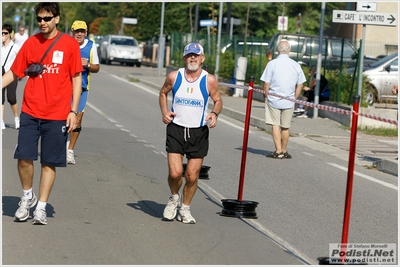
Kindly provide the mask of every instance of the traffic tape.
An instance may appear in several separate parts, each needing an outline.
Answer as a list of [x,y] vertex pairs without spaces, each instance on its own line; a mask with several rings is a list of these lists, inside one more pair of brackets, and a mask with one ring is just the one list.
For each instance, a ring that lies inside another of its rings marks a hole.
[[[289,97],[285,97],[269,92],[269,95],[277,97],[300,104],[304,106],[307,106],[319,109],[333,112],[341,114],[350,115],[355,111],[352,110],[347,110],[343,109],[314,103],[305,101],[303,100],[299,100]],[[241,85],[237,85],[226,83],[219,83],[220,86],[226,86],[231,88],[235,88],[247,90],[253,90],[262,94],[265,94],[265,91],[261,89],[253,88],[251,86]],[[361,116],[380,121],[396,125],[398,125],[398,121],[396,120],[389,119],[385,118],[382,118],[378,116],[360,113],[357,115]]]

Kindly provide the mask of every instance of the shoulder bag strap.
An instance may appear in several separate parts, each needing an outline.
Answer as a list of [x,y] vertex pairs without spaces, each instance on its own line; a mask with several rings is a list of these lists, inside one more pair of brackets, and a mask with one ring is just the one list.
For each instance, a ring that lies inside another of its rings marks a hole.
[[48,49],[47,49],[45,53],[41,59],[39,63],[40,65],[44,59],[45,58],[47,54],[53,46],[60,38],[60,37],[64,34],[60,32],[60,33],[56,38],[51,44]]
[[3,66],[4,67],[6,63],[10,53],[13,47],[12,45],[8,53],[4,63]]

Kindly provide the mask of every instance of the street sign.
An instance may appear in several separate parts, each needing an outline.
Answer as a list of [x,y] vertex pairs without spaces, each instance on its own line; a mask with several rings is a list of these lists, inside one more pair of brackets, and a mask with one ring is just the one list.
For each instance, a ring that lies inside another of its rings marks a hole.
[[124,24],[131,24],[136,25],[137,23],[137,19],[135,18],[129,18],[123,17],[122,22]]
[[22,16],[16,15],[14,17],[14,22],[19,22],[21,17]]
[[201,27],[212,26],[217,26],[218,23],[216,21],[212,20],[200,20],[200,25]]
[[376,2],[357,2],[357,6],[356,11],[364,11],[375,12],[376,10]]
[[[241,20],[239,19],[238,19],[231,17],[231,23],[233,23],[233,25],[239,25],[241,24]],[[227,19],[225,16],[223,19],[223,23],[225,24],[227,23]]]
[[333,15],[332,22],[341,23],[361,24],[365,24],[383,26],[397,26],[397,14],[384,13],[366,12],[362,12],[342,10],[333,10]]
[[288,16],[278,16],[278,30],[281,30],[286,31],[288,28]]

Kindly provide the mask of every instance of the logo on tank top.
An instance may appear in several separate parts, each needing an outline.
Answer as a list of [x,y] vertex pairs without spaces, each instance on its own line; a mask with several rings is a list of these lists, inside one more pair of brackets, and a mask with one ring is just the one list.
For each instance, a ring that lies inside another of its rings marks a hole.
[[184,106],[199,107],[203,107],[204,104],[202,100],[193,99],[177,98],[175,100],[175,104],[178,105]]
[[192,94],[194,90],[194,88],[192,88],[188,87],[187,89],[187,93],[190,94]]

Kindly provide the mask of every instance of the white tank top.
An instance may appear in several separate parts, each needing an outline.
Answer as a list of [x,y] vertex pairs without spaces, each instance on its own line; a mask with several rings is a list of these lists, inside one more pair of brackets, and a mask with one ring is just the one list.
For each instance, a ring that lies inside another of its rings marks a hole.
[[172,100],[171,111],[176,113],[176,115],[173,119],[173,123],[184,127],[193,128],[203,127],[207,123],[205,120],[207,113],[209,94],[207,86],[207,72],[203,69],[199,77],[196,81],[192,82],[187,81],[185,75],[185,68],[178,69],[178,72],[172,90]]

